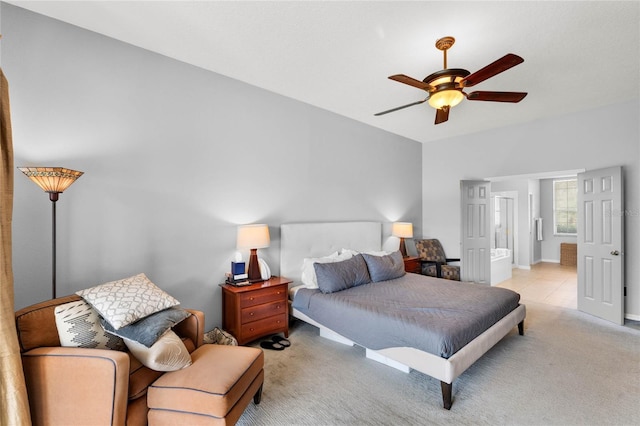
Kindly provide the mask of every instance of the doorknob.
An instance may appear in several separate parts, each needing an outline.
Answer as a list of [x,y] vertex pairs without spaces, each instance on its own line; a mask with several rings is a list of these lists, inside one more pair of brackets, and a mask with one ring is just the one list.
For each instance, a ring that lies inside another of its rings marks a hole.
[[619,251],[618,250],[614,250],[609,253],[614,256],[618,256],[619,255]]

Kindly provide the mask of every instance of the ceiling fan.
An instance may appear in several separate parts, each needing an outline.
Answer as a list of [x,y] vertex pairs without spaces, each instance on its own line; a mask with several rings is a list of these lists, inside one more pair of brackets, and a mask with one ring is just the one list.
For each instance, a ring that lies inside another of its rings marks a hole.
[[516,103],[522,100],[527,94],[526,92],[475,91],[467,94],[462,89],[473,86],[513,67],[523,62],[523,58],[510,53],[479,70],[472,74],[468,70],[457,68],[447,69],[447,50],[456,42],[453,37],[447,36],[436,41],[435,46],[444,53],[444,69],[433,73],[420,81],[403,74],[392,75],[388,78],[426,91],[428,95],[425,99],[378,113],[373,115],[378,116],[382,115],[426,102],[436,110],[435,125],[448,121],[450,108],[460,103],[464,98],[474,101],[487,101]]

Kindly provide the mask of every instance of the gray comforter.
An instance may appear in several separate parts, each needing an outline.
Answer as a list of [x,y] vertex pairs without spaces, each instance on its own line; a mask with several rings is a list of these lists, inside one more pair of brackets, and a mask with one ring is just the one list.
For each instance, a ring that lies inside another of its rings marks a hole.
[[293,307],[319,323],[362,346],[375,350],[391,347],[413,347],[447,359],[518,306],[520,295],[510,290],[471,283],[445,280],[409,273],[398,279],[367,284],[325,295],[318,290],[298,289],[293,301]]

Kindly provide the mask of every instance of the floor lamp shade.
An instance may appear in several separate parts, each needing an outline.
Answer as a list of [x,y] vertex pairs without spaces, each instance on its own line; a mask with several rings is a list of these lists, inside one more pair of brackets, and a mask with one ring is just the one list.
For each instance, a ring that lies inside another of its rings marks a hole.
[[250,256],[247,274],[250,282],[261,281],[261,276],[256,249],[269,247],[270,243],[270,238],[268,226],[264,224],[253,224],[251,225],[247,225],[239,226],[237,233],[237,249],[250,249]]
[[19,167],[20,172],[21,171],[34,182],[44,191],[50,194],[58,194],[63,192],[81,176],[83,172],[60,167]]
[[18,169],[38,185],[41,189],[49,194],[49,198],[52,203],[52,295],[55,300],[56,297],[56,202],[59,198],[59,194],[63,192],[81,176],[83,172],[60,167],[19,167]]
[[402,222],[395,222],[392,226],[392,235],[400,238],[400,244],[399,249],[403,257],[407,257],[407,254],[405,242],[405,238],[413,238],[413,228],[412,223]]

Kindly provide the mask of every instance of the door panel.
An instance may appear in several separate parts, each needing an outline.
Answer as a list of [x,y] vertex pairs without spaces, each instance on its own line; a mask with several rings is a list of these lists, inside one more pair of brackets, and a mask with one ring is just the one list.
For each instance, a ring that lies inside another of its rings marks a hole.
[[461,221],[462,227],[461,234],[462,238],[461,257],[461,281],[472,281],[484,284],[490,284],[491,277],[490,262],[490,217],[489,213],[490,203],[490,181],[461,181],[461,210],[463,217]]
[[585,312],[618,324],[624,324],[624,294],[623,211],[623,184],[621,167],[613,167],[578,174],[578,309]]

